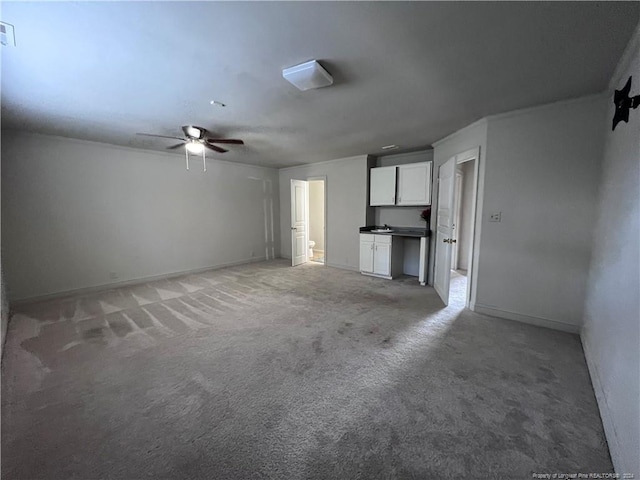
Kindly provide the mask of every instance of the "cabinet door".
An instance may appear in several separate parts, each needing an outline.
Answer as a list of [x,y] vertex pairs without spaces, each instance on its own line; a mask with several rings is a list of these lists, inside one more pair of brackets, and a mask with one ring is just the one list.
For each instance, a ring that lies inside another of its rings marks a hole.
[[382,167],[372,168],[370,171],[370,206],[395,205],[396,197],[396,166],[390,167]]
[[391,243],[375,243],[374,254],[374,264],[373,273],[380,275],[386,276],[390,276],[391,272]]
[[402,165],[398,167],[398,192],[397,205],[431,205],[431,178],[432,162],[422,162],[420,163]]
[[360,271],[362,272],[373,273],[374,269],[374,242],[370,241],[360,241]]

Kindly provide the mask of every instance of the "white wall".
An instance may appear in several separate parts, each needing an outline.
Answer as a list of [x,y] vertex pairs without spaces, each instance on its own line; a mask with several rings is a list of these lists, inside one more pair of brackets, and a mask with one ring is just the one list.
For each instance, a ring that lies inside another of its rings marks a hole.
[[325,206],[324,185],[324,181],[309,181],[309,240],[315,241],[315,245],[314,250],[324,251],[324,214]]
[[291,259],[291,214],[290,179],[306,180],[310,177],[326,176],[325,193],[327,197],[326,228],[327,242],[325,252],[326,265],[357,270],[359,269],[359,227],[366,225],[368,195],[367,174],[367,155],[362,155],[333,161],[299,166],[279,170],[280,201],[281,251],[283,257]]
[[5,131],[2,140],[2,233],[3,263],[10,301],[113,283],[248,261],[278,254],[279,241],[278,178],[276,170],[209,160],[207,173],[201,171],[201,163],[194,159],[191,170],[186,172],[183,156],[131,149],[102,144],[56,137]]
[[[488,118],[487,151],[485,164],[482,227],[475,308],[479,311],[577,332],[581,326],[594,223],[593,209],[599,185],[603,143],[602,125],[605,104],[602,95],[553,104],[495,117]],[[501,223],[488,222],[490,213],[501,212]]]
[[592,228],[595,234],[588,280],[582,339],[616,473],[634,473],[636,479],[640,476],[640,243],[640,109],[631,110],[629,123],[620,123],[612,133],[611,128],[614,107],[612,102],[614,89],[622,88],[629,76],[633,75],[631,96],[640,95],[640,35],[637,30],[613,78],[607,95],[608,105],[607,114],[600,126],[606,137],[601,187],[598,201],[591,204]]

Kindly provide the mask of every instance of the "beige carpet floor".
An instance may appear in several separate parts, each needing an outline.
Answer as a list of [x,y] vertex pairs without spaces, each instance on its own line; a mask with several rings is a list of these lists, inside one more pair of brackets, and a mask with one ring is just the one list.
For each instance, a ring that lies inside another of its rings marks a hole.
[[480,315],[463,309],[465,278],[454,274],[452,304],[445,309],[431,288],[420,287],[414,278],[387,281],[311,263],[293,269],[281,260],[213,271],[20,307],[11,320],[2,368],[2,479],[365,479],[532,478],[532,473],[609,472],[613,470],[578,336]]

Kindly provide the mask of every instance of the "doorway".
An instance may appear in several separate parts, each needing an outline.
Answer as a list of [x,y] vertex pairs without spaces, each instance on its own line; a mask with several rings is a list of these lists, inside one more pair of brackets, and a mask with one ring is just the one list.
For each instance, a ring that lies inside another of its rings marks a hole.
[[434,287],[446,306],[450,302],[461,303],[468,307],[470,303],[472,287],[473,249],[475,224],[479,152],[477,148],[452,157],[441,166],[438,174],[439,182],[436,234],[434,280]]
[[316,264],[325,264],[327,252],[326,219],[327,206],[326,185],[326,177],[313,177],[306,180],[291,180],[291,222],[292,266],[303,264],[311,261]]
[[326,204],[325,191],[325,178],[308,179],[309,191],[309,230],[308,253],[309,261],[324,264],[326,255],[325,234],[325,208]]
[[466,296],[468,284],[468,276],[470,260],[471,240],[473,236],[473,194],[475,182],[475,157],[457,162],[456,171],[454,206],[454,219],[452,237],[452,257],[451,271],[452,284],[449,288]]

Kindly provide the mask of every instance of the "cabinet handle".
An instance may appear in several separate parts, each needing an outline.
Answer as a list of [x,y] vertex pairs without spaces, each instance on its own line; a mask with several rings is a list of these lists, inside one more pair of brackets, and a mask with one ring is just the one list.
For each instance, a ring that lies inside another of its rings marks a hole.
[[375,249],[374,248],[374,244],[372,242],[371,246],[371,250]]

